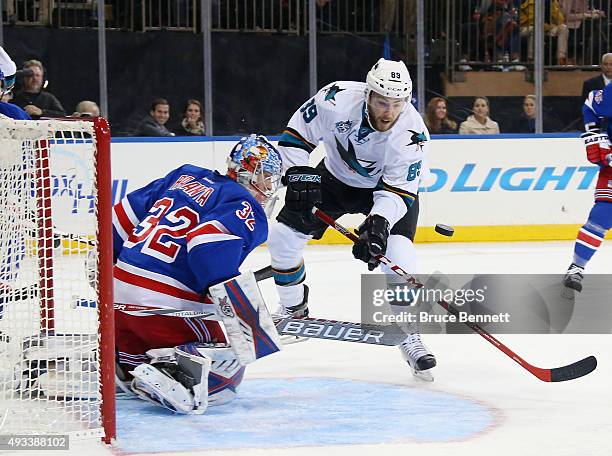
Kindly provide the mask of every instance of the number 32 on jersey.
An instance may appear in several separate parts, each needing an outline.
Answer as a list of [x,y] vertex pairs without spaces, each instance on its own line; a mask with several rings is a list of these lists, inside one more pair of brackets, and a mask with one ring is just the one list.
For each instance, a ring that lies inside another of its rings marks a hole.
[[250,231],[254,231],[255,227],[255,219],[251,205],[248,202],[244,201],[242,203],[243,208],[235,212],[238,218],[244,221],[245,224]]
[[[199,224],[199,216],[197,212],[186,206],[170,211],[174,203],[173,198],[166,197],[155,202],[149,214],[130,235],[124,245],[129,248],[144,241],[142,252],[171,264],[177,256],[180,246],[175,240],[185,237],[189,231]],[[160,223],[163,218],[172,224],[171,226]]]

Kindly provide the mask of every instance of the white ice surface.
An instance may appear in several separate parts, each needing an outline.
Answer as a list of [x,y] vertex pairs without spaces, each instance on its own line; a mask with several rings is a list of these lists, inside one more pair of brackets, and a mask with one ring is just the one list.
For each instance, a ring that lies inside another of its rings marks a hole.
[[[160,439],[165,449],[153,454],[210,455],[354,455],[369,454],[398,456],[416,454],[440,455],[585,456],[608,455],[612,453],[612,335],[499,335],[500,339],[531,363],[543,367],[552,367],[566,364],[592,354],[598,358],[598,369],[584,378],[564,383],[544,383],[529,374],[476,334],[463,335],[427,335],[423,337],[438,359],[438,367],[434,368],[435,382],[428,384],[414,380],[396,348],[317,340],[291,345],[280,353],[262,360],[248,367],[244,386],[251,379],[334,378],[369,382],[377,387],[386,384],[403,386],[407,394],[440,392],[484,405],[490,411],[493,421],[486,429],[459,441],[444,441],[445,427],[438,424],[428,431],[434,434],[439,430],[440,440],[427,441],[411,438],[415,433],[397,421],[397,409],[391,417],[380,412],[380,421],[406,437],[401,443],[384,443],[373,435],[371,440],[382,443],[370,444],[219,450],[205,450],[175,453],[173,415],[165,417],[167,432],[153,432],[148,428],[146,414],[142,416],[142,439]],[[465,244],[418,244],[421,272],[470,273],[563,273],[570,262],[573,245],[570,241],[541,243]],[[311,286],[310,307],[312,316],[359,321],[359,275],[367,269],[363,264],[352,259],[349,246],[309,246],[305,255],[308,279]],[[283,410],[283,402],[270,405],[277,408],[274,430],[286,440],[287,433],[311,433],[309,426],[294,422],[296,415]],[[612,245],[604,245],[589,265],[587,272],[612,273]],[[268,250],[259,247],[247,260],[245,267],[257,269],[269,263]],[[114,454],[134,454],[120,427]],[[262,289],[272,309],[277,305],[273,283],[269,280],[262,284]],[[366,413],[373,405],[367,402],[353,401],[355,417]],[[205,436],[207,431],[203,420],[201,429],[191,421],[191,432]],[[255,420],[243,426],[263,426],[267,424]],[[87,454],[91,456],[104,449],[90,447]],[[406,405],[405,416],[416,412]],[[275,397],[274,388],[266,395]],[[257,380],[263,389],[266,383]],[[293,392],[299,398],[300,389]]]

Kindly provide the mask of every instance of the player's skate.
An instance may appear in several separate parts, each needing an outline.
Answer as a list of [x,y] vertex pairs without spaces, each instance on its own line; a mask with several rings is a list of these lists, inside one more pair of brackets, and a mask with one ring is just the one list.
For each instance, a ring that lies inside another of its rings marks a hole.
[[296,318],[300,318],[307,317],[309,313],[308,304],[309,287],[304,284],[304,296],[302,302],[299,304],[294,306],[286,307],[284,305],[280,304],[276,311],[272,315],[274,321],[289,317]]
[[564,277],[563,281],[563,285],[567,288],[574,291],[578,292],[582,292],[582,282],[583,278],[584,268],[574,263],[572,263],[568,269]]
[[419,333],[411,333],[398,346],[404,358],[409,365],[416,377],[425,381],[433,381],[433,375],[428,371],[432,368],[436,366],[436,360],[434,356],[422,342]]
[[[280,303],[276,311],[271,315],[275,323],[285,318],[303,318],[309,315],[308,303],[309,287],[304,284],[304,296],[302,302],[295,306],[286,307]],[[308,338],[289,335],[280,335],[281,341],[284,345],[308,340]]]

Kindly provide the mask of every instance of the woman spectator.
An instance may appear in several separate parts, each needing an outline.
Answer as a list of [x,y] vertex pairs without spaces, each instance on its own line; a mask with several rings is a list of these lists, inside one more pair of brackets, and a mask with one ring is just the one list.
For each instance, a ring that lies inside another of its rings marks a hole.
[[[536,103],[536,97],[533,95],[525,95],[523,102],[523,111],[521,115],[514,123],[511,132],[522,133],[535,133],[535,125],[537,112]],[[559,131],[561,127],[555,119],[553,114],[549,112],[547,116],[546,108],[544,109],[542,123],[543,121],[543,132],[550,132]]]
[[490,109],[489,102],[486,97],[476,97],[474,101],[472,110],[473,114],[468,117],[465,121],[461,123],[459,130],[459,134],[499,134],[500,132],[499,125],[489,117]]
[[434,97],[428,103],[426,111],[425,122],[430,134],[452,134],[457,133],[457,124],[448,118],[448,114],[446,101],[440,97]]
[[177,136],[193,136],[204,135],[205,131],[203,122],[202,105],[198,100],[190,99],[187,102],[183,111],[182,119],[179,126],[175,131]]
[[523,110],[513,129],[513,132],[520,133],[535,133],[536,105],[536,99],[534,95],[525,95],[523,102]]

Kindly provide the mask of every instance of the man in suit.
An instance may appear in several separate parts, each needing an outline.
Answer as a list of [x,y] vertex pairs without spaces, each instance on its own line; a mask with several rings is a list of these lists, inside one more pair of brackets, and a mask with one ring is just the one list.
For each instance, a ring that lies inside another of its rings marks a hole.
[[603,89],[612,79],[612,53],[607,53],[602,56],[601,63],[601,74],[588,80],[584,81],[582,91],[582,98],[581,102],[584,103],[589,94],[592,90],[596,90]]

